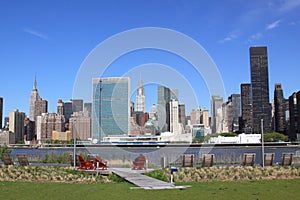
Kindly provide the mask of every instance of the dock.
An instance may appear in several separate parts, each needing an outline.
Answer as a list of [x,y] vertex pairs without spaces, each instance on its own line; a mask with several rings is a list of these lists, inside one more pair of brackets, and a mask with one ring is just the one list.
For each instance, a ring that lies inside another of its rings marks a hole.
[[146,190],[150,190],[167,189],[182,189],[187,188],[184,186],[176,186],[172,183],[165,182],[145,175],[143,173],[147,172],[147,170],[134,170],[126,168],[110,168],[110,171],[115,174],[123,178],[129,182],[137,186]]

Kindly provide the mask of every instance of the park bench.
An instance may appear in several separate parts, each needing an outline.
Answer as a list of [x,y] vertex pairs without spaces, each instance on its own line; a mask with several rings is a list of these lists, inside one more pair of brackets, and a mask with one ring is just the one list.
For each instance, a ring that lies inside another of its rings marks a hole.
[[9,153],[3,153],[2,156],[2,160],[5,166],[6,165],[14,165],[14,163],[11,157],[11,154]]
[[243,153],[242,165],[245,166],[254,166],[255,159],[256,155],[255,153],[245,153],[244,155]]
[[203,154],[202,159],[202,167],[212,167],[214,162],[214,154]]
[[182,167],[193,167],[194,163],[194,154],[186,154],[182,155]]
[[26,154],[17,154],[18,161],[21,167],[22,166],[28,166],[29,164],[29,162],[27,158]]
[[265,153],[264,156],[264,166],[273,166],[274,156],[276,154],[272,153]]
[[132,169],[135,170],[144,170],[142,169],[146,170],[146,165],[145,167],[146,161],[146,160],[145,156],[141,154],[142,155],[140,155],[136,158],[135,159],[133,162]]
[[286,166],[287,165],[291,165],[292,163],[293,157],[293,153],[282,153],[281,165]]

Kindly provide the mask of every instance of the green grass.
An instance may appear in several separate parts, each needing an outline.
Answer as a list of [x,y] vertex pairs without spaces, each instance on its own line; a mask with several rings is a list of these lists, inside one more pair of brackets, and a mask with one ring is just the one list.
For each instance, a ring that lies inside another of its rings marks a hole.
[[49,200],[54,199],[111,199],[127,199],[133,200],[137,199],[150,200],[157,200],[164,199],[169,200],[184,199],[188,200],[193,199],[228,199],[232,200],[237,199],[252,199],[256,200],[271,199],[297,199],[300,195],[299,185],[300,183],[300,179],[291,179],[289,180],[250,181],[230,182],[218,182],[196,183],[182,183],[179,185],[189,185],[193,187],[180,190],[156,190],[130,189],[133,185],[125,182],[121,183],[104,183],[82,184],[57,183],[19,182],[0,182],[0,199],[45,199]]

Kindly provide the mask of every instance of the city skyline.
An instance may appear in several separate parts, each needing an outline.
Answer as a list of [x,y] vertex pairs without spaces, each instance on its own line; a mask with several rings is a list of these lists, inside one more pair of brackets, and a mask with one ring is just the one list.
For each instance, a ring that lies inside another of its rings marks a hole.
[[[32,86],[34,76],[37,75],[38,89],[43,98],[49,102],[49,112],[55,112],[57,99],[69,100],[73,98],[72,91],[75,78],[81,64],[90,51],[101,42],[113,35],[132,28],[145,27],[164,27],[178,31],[192,38],[202,45],[217,65],[224,82],[226,93],[225,100],[230,94],[239,93],[240,84],[250,82],[250,62],[248,52],[249,46],[268,46],[270,102],[272,101],[275,83],[281,83],[285,99],[300,88],[293,80],[297,80],[299,58],[297,48],[298,50],[300,23],[299,14],[300,1],[255,1],[250,3],[244,2],[229,2],[224,8],[217,2],[204,3],[196,1],[171,3],[167,1],[161,1],[145,2],[141,1],[123,2],[90,2],[89,4],[79,3],[36,2],[20,2],[15,3],[7,2],[1,2],[0,15],[3,22],[3,30],[0,34],[1,45],[0,51],[3,76],[0,83],[3,87],[0,96],[4,98],[3,113],[4,118],[16,108],[29,115],[29,104],[28,99]],[[118,59],[106,73],[105,76],[122,76],[127,70],[145,63],[161,63],[172,67],[189,79],[192,86],[196,91],[198,101],[196,104],[180,99],[179,102],[186,104],[187,113],[198,106],[210,108],[210,99],[213,94],[209,94],[205,84],[200,75],[192,76],[194,71],[187,62],[169,53],[152,50],[146,50],[139,52],[133,52]],[[156,102],[156,86],[145,85],[146,107],[149,112],[151,105]],[[132,78],[132,85],[137,88],[138,79]],[[133,93],[130,99],[134,100],[135,94]],[[182,91],[179,89],[179,98]],[[226,20],[232,22],[225,24]],[[169,88],[177,88],[170,85]]]

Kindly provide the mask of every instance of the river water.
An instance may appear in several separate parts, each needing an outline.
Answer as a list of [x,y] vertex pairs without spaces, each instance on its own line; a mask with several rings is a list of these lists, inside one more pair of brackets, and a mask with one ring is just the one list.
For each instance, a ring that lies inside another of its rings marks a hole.
[[[76,147],[76,154],[82,153],[91,154],[97,154],[110,163],[118,163],[119,165],[131,163],[140,153],[146,156],[149,166],[161,166],[162,158],[168,163],[180,162],[181,155],[186,154],[194,154],[196,161],[201,159],[203,154],[215,154],[215,163],[241,163],[241,160],[244,153],[256,153],[255,165],[260,165],[262,162],[262,148],[259,146],[243,146],[209,147],[195,147],[175,145],[176,146],[169,146],[161,147],[157,146],[151,147],[129,147],[131,146],[121,148],[116,146],[83,147]],[[73,154],[73,148],[59,147],[45,147],[37,149],[31,148],[18,148],[12,149],[12,155],[15,159],[17,154],[26,154],[29,160],[42,161],[47,153],[49,155],[54,154],[60,155],[64,153],[68,153]],[[285,153],[295,153],[300,150],[300,146],[278,146],[270,147],[268,146],[264,148],[265,153],[275,153],[274,163],[280,163],[282,154]]]

